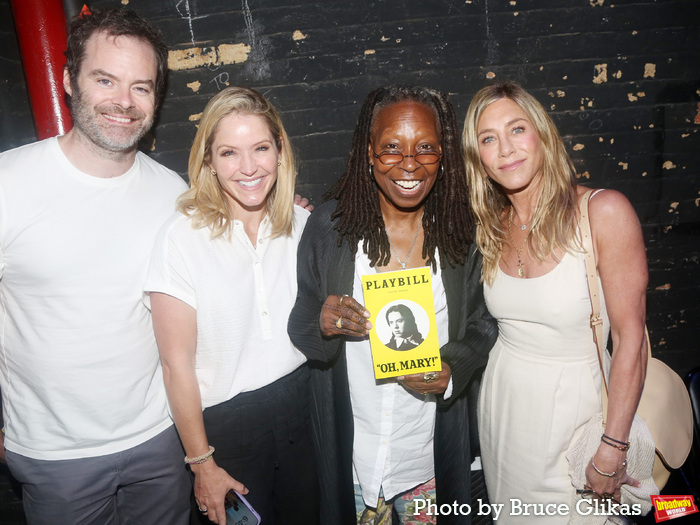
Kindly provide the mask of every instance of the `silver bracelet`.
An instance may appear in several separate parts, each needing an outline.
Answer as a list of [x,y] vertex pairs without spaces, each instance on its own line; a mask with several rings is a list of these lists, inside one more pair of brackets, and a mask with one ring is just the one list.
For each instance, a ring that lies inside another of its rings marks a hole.
[[[599,475],[607,477],[613,477],[617,475],[617,471],[615,471],[611,473],[607,473],[600,470],[596,465],[594,461],[594,457],[591,458],[591,463],[594,469]],[[626,467],[627,463],[626,459],[622,464],[623,469]]]

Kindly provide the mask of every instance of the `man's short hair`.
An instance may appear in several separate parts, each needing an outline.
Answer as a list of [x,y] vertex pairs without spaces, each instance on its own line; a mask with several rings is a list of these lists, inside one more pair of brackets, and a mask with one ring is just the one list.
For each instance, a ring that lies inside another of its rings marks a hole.
[[73,88],[77,87],[77,80],[86,52],[86,44],[92,35],[99,32],[103,32],[110,36],[126,36],[139,39],[151,45],[156,55],[157,71],[155,91],[157,105],[162,99],[167,71],[168,55],[167,47],[159,30],[153,26],[132,9],[124,8],[115,8],[103,10],[94,9],[91,14],[81,15],[75,18],[71,24],[67,40],[66,59],[66,66]]

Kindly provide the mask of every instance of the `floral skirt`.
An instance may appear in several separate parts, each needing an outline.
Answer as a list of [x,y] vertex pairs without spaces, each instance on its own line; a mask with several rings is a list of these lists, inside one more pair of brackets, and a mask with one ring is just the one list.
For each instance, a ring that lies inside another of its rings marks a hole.
[[414,499],[425,500],[435,505],[436,500],[435,477],[430,480],[387,502],[381,495],[376,508],[367,507],[363,500],[360,486],[355,484],[355,502],[357,513],[357,525],[392,525],[392,512],[396,512],[402,525],[436,524],[437,515],[427,515],[428,505],[425,506],[416,514]]

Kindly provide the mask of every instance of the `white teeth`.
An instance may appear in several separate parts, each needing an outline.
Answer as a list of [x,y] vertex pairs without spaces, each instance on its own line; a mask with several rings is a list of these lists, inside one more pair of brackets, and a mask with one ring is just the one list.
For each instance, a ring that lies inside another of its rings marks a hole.
[[110,115],[106,115],[104,116],[110,120],[112,120],[123,123],[130,123],[132,119],[128,118],[124,118]]
[[250,188],[254,187],[258,185],[262,182],[263,178],[257,178],[259,179],[249,180],[241,180],[237,181],[239,184],[245,187]]
[[419,185],[420,185],[422,181],[410,180],[398,180],[393,182],[395,183],[395,184],[405,189],[410,190],[415,188]]

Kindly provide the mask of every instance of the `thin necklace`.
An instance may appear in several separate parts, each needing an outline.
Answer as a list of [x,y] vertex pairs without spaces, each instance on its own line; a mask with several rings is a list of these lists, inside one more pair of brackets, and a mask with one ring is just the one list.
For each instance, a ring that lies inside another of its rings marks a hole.
[[[521,257],[522,250],[527,242],[530,232],[527,233],[523,242],[519,248],[516,247],[513,239],[512,232],[512,226],[513,208],[511,207],[509,215],[509,233],[510,241],[516,251],[518,259],[518,276],[524,279],[525,273]],[[522,227],[523,231],[526,228]]]
[[530,220],[526,223],[522,225],[512,222],[513,209],[511,205],[510,217],[511,215],[511,223],[516,226],[520,228],[523,231],[525,231],[534,218],[534,213]]
[[405,270],[410,257],[413,250],[420,230],[422,225],[422,220],[425,212],[424,208],[420,221],[410,248],[407,255],[405,260],[402,262],[399,257],[396,249],[391,241],[391,239],[387,230],[387,237],[389,241],[390,245],[394,252],[395,257],[401,266],[401,270]]

